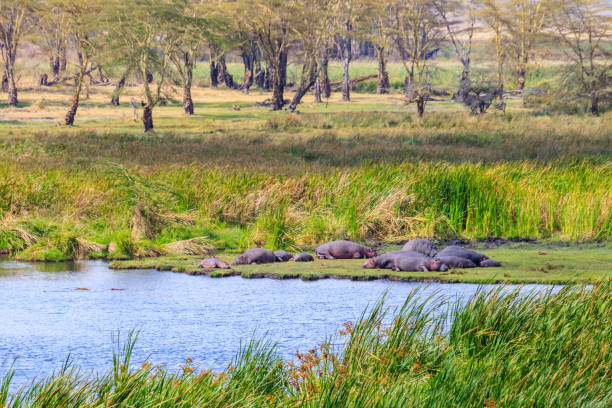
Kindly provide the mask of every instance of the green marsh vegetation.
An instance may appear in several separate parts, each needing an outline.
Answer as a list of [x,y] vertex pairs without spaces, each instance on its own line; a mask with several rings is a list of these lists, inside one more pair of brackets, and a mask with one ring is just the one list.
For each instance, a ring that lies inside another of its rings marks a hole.
[[0,146],[0,247],[21,259],[58,260],[82,257],[130,257],[163,254],[166,243],[203,236],[217,250],[238,250],[257,245],[294,249],[342,237],[373,242],[394,242],[417,236],[475,239],[493,237],[568,241],[609,240],[612,232],[612,206],[611,127],[607,115],[597,118],[563,115],[540,117],[519,109],[477,120],[465,112],[436,112],[419,120],[415,114],[400,111],[376,112],[325,112],[322,107],[297,115],[278,114],[259,107],[244,108],[245,119],[221,114],[230,109],[213,105],[206,117],[160,117],[157,134],[145,135],[126,129],[124,120],[90,121],[68,131],[46,124],[17,123],[2,126]]
[[117,337],[112,369],[94,374],[80,372],[76,363],[69,361],[53,375],[33,381],[20,389],[10,389],[11,370],[4,376],[0,386],[0,403],[9,408],[53,406],[74,407],[162,406],[167,407],[205,406],[349,407],[396,406],[427,407],[544,407],[561,406],[606,407],[612,402],[610,392],[610,366],[612,359],[609,344],[612,325],[610,314],[612,294],[609,282],[587,287],[566,287],[555,293],[522,295],[503,286],[492,290],[483,289],[464,303],[434,295],[424,299],[416,289],[399,310],[388,310],[382,301],[374,305],[355,322],[347,322],[337,335],[333,335],[311,350],[296,353],[296,358],[289,362],[282,360],[272,341],[256,339],[244,345],[226,368],[216,372],[200,368],[189,358],[180,370],[172,372],[147,362],[139,366],[130,361],[137,336],[132,333],[122,343]]

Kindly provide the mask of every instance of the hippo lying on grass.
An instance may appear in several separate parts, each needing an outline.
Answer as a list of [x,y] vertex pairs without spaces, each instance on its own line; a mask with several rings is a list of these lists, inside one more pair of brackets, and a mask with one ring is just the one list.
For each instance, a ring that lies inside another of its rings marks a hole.
[[437,254],[438,257],[452,256],[461,258],[468,259],[473,262],[477,266],[501,266],[498,261],[489,260],[493,262],[483,262],[490,259],[485,255],[459,246],[448,246]]
[[230,269],[230,265],[226,262],[219,259],[215,257],[211,257],[203,260],[198,266],[199,268],[212,269],[216,268],[223,269]]
[[455,256],[437,256],[438,259],[449,267],[456,268],[474,268],[477,266],[474,262],[469,259]]
[[314,257],[307,253],[303,252],[298,254],[293,257],[294,262],[312,262],[314,261]]
[[426,256],[421,253],[414,251],[394,251],[385,253],[369,259],[361,265],[363,268],[374,269],[374,268],[383,269],[393,269],[395,264],[395,260],[400,256],[405,255],[403,256],[409,255],[407,256],[421,257]]
[[482,267],[501,267],[501,263],[495,260],[489,258],[483,261],[481,261],[479,266]]
[[423,239],[419,238],[420,239],[413,239],[408,242],[403,246],[402,251],[415,251],[423,254],[430,257],[434,257],[437,253],[437,249],[435,245],[431,241],[427,239]]
[[248,250],[234,260],[232,264],[235,265],[260,264],[268,263],[272,263],[276,262],[276,257],[273,251],[268,249],[260,248],[256,248]]
[[282,250],[278,250],[273,252],[275,253],[274,254],[277,262],[286,262],[292,259],[293,257],[294,256],[290,253],[286,251]]
[[371,258],[377,256],[377,252],[370,248],[354,242],[345,240],[337,240],[339,241],[334,241],[323,244],[318,247],[315,252],[316,256],[320,259],[348,259]]
[[448,270],[448,266],[442,263],[439,259],[428,257],[424,255],[416,256],[406,253],[408,254],[403,254],[396,257],[393,271],[421,271],[425,272],[430,271],[444,271]]

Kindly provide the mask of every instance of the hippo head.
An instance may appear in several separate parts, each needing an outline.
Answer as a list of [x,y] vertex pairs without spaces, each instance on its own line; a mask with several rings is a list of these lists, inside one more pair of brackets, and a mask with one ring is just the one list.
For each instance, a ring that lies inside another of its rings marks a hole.
[[374,259],[372,257],[362,264],[362,268],[373,269],[371,268],[376,268],[376,263]]
[[433,271],[444,271],[448,270],[448,266],[445,264],[439,259],[435,258],[436,259],[431,260],[427,265],[428,270]]
[[374,250],[368,247],[366,247],[365,252],[365,257],[368,258],[373,258],[377,256],[378,256],[377,252]]
[[245,265],[249,263],[248,260],[248,258],[244,255],[240,255],[234,260],[232,264],[235,265]]

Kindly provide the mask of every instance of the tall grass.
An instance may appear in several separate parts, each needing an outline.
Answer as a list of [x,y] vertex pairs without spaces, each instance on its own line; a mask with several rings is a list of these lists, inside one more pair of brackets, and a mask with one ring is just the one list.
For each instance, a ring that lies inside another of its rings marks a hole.
[[273,248],[284,248],[312,244],[333,238],[390,241],[416,236],[434,236],[444,238],[526,237],[580,240],[591,239],[608,240],[612,235],[612,168],[609,163],[596,165],[585,161],[558,166],[509,163],[492,165],[429,163],[386,165],[368,164],[348,170],[338,169],[330,173],[308,173],[292,176],[285,176],[238,170],[213,169],[195,165],[164,168],[149,172],[121,169],[121,175],[106,168],[22,172],[9,165],[0,165],[0,172],[11,173],[15,184],[3,191],[0,199],[9,210],[0,229],[0,245],[15,251],[38,245],[57,248],[68,255],[75,251],[71,243],[76,237],[101,243],[122,242],[136,229],[133,220],[136,209],[146,208],[151,223],[149,239],[161,244],[168,242],[169,237],[187,238],[235,228],[240,231],[239,246],[263,245]]
[[589,287],[566,287],[556,294],[525,294],[503,287],[490,290],[482,289],[464,303],[434,295],[424,299],[419,290],[414,291],[399,310],[388,310],[381,301],[365,312],[355,324],[347,323],[342,331],[308,352],[297,353],[295,361],[283,362],[272,342],[254,340],[244,345],[230,364],[221,372],[196,370],[190,360],[175,374],[146,363],[139,367],[131,366],[130,357],[136,337],[129,337],[123,349],[118,342],[112,369],[96,376],[81,373],[69,363],[51,377],[41,379],[9,394],[8,389],[13,374],[10,370],[1,382],[0,399],[6,407],[39,407],[150,406],[181,407],[185,406],[372,407],[408,406],[413,407],[557,407],[561,406],[608,407],[612,402],[610,391],[612,355],[609,344],[612,337],[612,287],[609,282]]

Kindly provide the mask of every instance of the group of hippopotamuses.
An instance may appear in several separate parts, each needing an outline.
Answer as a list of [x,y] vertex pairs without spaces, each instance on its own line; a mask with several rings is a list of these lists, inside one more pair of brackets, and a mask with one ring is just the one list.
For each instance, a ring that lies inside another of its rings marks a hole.
[[[365,268],[391,269],[395,271],[445,271],[451,268],[497,267],[502,264],[479,253],[459,246],[451,245],[438,252],[435,245],[427,239],[413,239],[405,244],[401,250],[386,253],[379,255],[371,248],[351,241],[343,240],[334,241],[323,244],[316,248],[315,255],[320,259],[369,259],[361,266]],[[281,250],[277,251],[261,248],[248,249],[233,261],[232,265],[259,264],[290,261],[301,262],[307,262],[314,261],[314,257],[307,253],[293,255],[286,251]],[[215,268],[230,269],[230,264],[217,258],[206,258],[199,266],[203,268]]]

